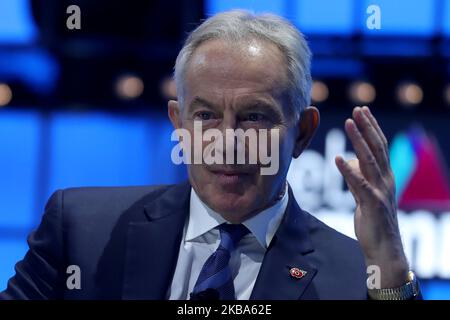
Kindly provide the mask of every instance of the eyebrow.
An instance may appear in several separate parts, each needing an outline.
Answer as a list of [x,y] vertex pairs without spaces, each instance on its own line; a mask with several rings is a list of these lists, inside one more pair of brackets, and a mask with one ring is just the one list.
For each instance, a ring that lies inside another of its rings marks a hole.
[[212,103],[200,97],[196,96],[189,105],[188,107],[188,111],[192,111],[193,110],[197,107],[202,106],[206,107],[210,109],[217,110],[216,106]]

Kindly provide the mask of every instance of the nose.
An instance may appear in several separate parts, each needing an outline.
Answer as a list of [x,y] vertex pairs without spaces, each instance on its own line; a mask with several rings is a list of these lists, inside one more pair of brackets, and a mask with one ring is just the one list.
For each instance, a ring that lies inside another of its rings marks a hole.
[[222,129],[225,134],[225,132],[226,129],[231,129],[235,130],[237,125],[237,122],[236,115],[233,111],[229,110],[225,111],[227,112],[224,112],[222,124]]
[[237,145],[235,135],[230,132],[227,135],[227,131],[232,131],[236,130],[238,124],[237,121],[237,117],[235,113],[231,110],[227,110],[223,115],[223,119],[221,127],[222,134],[223,140],[222,150],[222,155],[227,159],[233,159],[233,165],[236,158],[236,151]]

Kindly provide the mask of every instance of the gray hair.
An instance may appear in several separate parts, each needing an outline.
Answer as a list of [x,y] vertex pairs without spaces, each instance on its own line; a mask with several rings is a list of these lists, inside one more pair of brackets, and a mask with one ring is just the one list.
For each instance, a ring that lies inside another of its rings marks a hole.
[[184,75],[188,64],[195,50],[203,43],[209,40],[220,39],[234,42],[257,39],[266,40],[276,45],[283,54],[287,63],[287,76],[289,83],[289,90],[290,102],[294,109],[296,119],[298,120],[302,111],[310,104],[311,76],[310,69],[311,53],[304,37],[290,22],[278,16],[271,14],[256,15],[242,10],[233,10],[217,14],[207,19],[189,35],[176,60],[174,75],[177,91],[178,101],[183,105],[183,85]]

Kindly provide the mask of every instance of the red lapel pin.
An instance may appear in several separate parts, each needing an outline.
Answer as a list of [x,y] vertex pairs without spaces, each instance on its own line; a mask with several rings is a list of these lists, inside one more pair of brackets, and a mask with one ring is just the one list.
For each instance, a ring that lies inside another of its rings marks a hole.
[[291,268],[290,271],[290,275],[295,278],[300,279],[304,277],[307,273],[307,271],[302,270],[298,268]]

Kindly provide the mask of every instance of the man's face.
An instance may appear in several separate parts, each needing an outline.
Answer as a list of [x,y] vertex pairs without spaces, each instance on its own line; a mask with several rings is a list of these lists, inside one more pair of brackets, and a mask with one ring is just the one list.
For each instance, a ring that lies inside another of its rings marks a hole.
[[[231,43],[220,40],[212,40],[204,43],[195,51],[187,67],[184,80],[184,93],[183,106],[177,106],[175,102],[169,103],[169,114],[175,127],[187,129],[194,137],[194,121],[201,121],[203,131],[213,128],[220,130],[225,135],[225,129],[256,129],[279,130],[279,170],[273,175],[261,175],[260,164],[243,164],[188,164],[188,171],[191,184],[199,196],[206,204],[232,222],[240,222],[272,204],[283,189],[288,168],[293,155],[300,128],[293,120],[292,108],[289,104],[287,88],[286,65],[280,50],[273,44],[263,41],[253,41],[246,43]],[[270,154],[270,137],[267,141],[267,148]],[[203,141],[203,148],[210,143]]]

